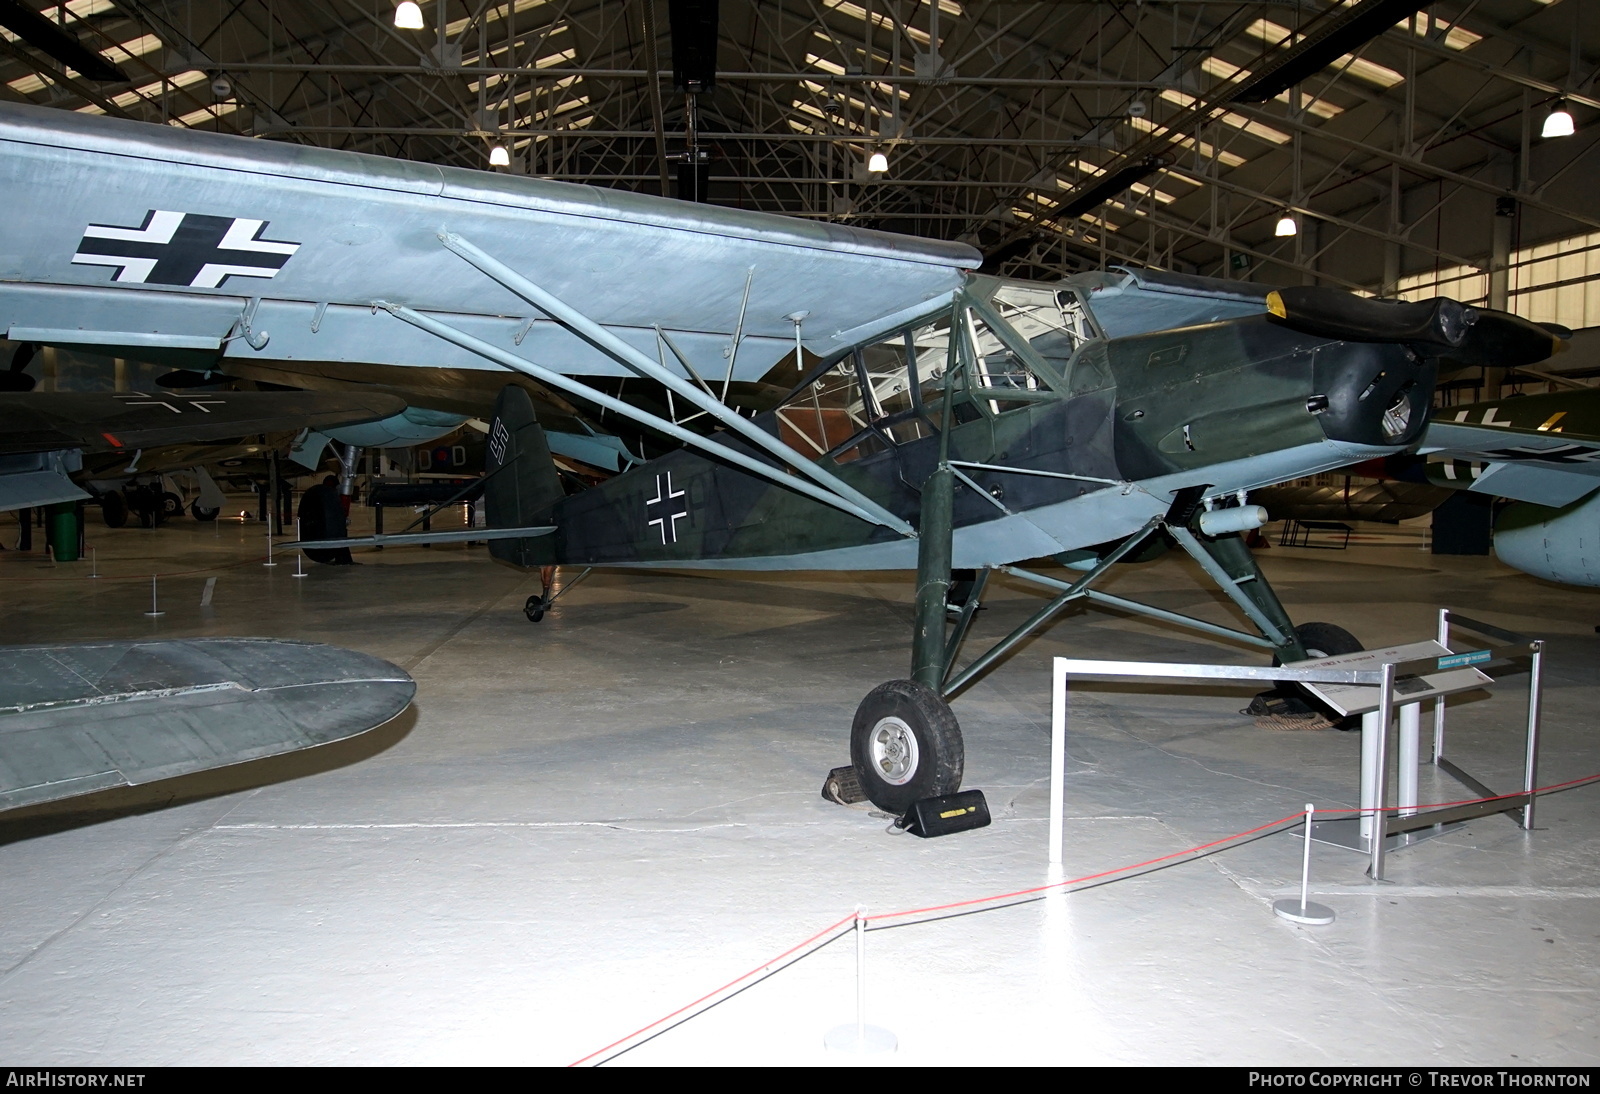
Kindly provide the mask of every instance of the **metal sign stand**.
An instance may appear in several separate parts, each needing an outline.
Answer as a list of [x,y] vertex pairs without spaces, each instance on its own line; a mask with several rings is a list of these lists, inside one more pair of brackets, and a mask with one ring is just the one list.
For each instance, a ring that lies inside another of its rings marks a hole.
[[[1368,854],[1370,877],[1383,880],[1386,852],[1444,831],[1444,826],[1495,813],[1509,813],[1524,829],[1532,828],[1542,689],[1542,642],[1441,609],[1438,640],[1275,667],[1107,661],[1058,657],[1053,659],[1052,775],[1049,845],[1050,863],[1057,868],[1062,854],[1064,757],[1069,675],[1299,683],[1313,690],[1344,714],[1363,713],[1363,754],[1360,815],[1348,821],[1314,822],[1311,837]],[[1527,712],[1523,790],[1501,796],[1444,758],[1444,698],[1449,694],[1481,688],[1495,681],[1472,666],[1532,656]],[[1431,698],[1435,703],[1434,762],[1485,800],[1422,811],[1419,807],[1416,774],[1419,761],[1420,703]],[[1388,804],[1389,739],[1397,705],[1402,708],[1400,749],[1399,810],[1391,814]],[[1500,641],[1503,645],[1454,653],[1448,646],[1452,618],[1455,626]]]
[[[1543,642],[1458,615],[1455,626],[1507,643],[1499,647],[1454,654],[1449,647],[1451,612],[1441,608],[1437,640],[1317,660],[1320,666],[1366,667],[1376,660],[1408,669],[1433,658],[1444,671],[1426,675],[1395,676],[1385,697],[1382,688],[1305,685],[1342,714],[1361,713],[1363,739],[1359,817],[1316,822],[1311,833],[1317,841],[1370,855],[1380,878],[1382,855],[1441,835],[1474,818],[1506,811],[1527,829],[1536,779]],[[1443,757],[1446,696],[1495,684],[1495,679],[1471,666],[1531,654],[1532,664],[1526,723],[1523,793],[1502,796]],[[1433,762],[1479,797],[1496,799],[1424,811],[1418,809],[1418,774],[1422,761],[1420,747],[1421,704],[1431,699],[1434,705]],[[1387,809],[1389,739],[1396,706],[1398,710],[1397,810]],[[1373,836],[1381,824],[1384,837],[1378,847]]]

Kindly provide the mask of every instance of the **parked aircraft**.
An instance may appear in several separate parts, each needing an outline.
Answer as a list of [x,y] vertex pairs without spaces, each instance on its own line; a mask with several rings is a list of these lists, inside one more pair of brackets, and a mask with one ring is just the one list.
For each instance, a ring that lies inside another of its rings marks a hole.
[[1600,389],[1511,397],[1442,411],[1429,426],[1418,451],[1428,458],[1427,476],[1435,484],[1513,499],[1496,517],[1493,539],[1496,555],[1509,565],[1534,576],[1573,585],[1600,587]]
[[[203,350],[227,372],[254,367],[351,374],[410,366],[519,373],[524,381],[501,392],[489,435],[488,513],[494,554],[507,563],[758,569],[917,569],[911,677],[877,687],[857,710],[850,744],[865,794],[891,812],[959,787],[965,754],[948,700],[1067,605],[1088,599],[1247,642],[1291,661],[1312,653],[1238,536],[1266,518],[1247,491],[1406,449],[1424,429],[1438,360],[1532,363],[1549,356],[1559,339],[1535,323],[1442,300],[1396,305],[1323,289],[1283,289],[1132,269],[1085,275],[1047,286],[974,275],[981,256],[968,247],[641,196],[0,104],[0,174],[19,216],[0,291],[0,328],[40,343]],[[1186,549],[1257,629],[1253,634],[1134,602],[1094,587],[1115,564],[1148,549],[1159,535]],[[592,429],[621,421],[656,445],[650,459],[570,498],[561,487],[530,390],[575,409]],[[998,569],[1058,593],[1035,617],[958,672],[954,664],[989,574]],[[947,603],[953,568],[979,571],[950,631]],[[1087,571],[1070,583],[1014,565],[1044,555]]]

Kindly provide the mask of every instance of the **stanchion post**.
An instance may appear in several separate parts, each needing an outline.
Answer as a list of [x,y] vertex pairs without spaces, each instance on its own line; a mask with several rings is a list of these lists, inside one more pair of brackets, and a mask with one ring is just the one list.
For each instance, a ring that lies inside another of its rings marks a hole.
[[270,519],[266,535],[267,543],[267,560],[262,564],[266,567],[273,567],[278,564],[273,560],[273,538],[271,530]]
[[[296,551],[296,571],[293,576],[296,578],[303,578],[308,576],[303,569],[303,563],[304,551]],[[297,542],[301,538],[300,527],[300,523],[297,519],[295,522],[295,538]]]
[[897,1039],[889,1030],[866,1024],[865,932],[868,918],[865,907],[857,906],[853,923],[856,945],[856,1018],[853,1023],[834,1027],[825,1035],[824,1044],[830,1050],[861,1055],[894,1051],[898,1044]]
[[90,547],[92,572],[89,578],[98,578],[97,565],[97,557],[96,548]]
[[1382,668],[1375,748],[1375,791],[1371,827],[1369,876],[1376,881],[1383,880],[1386,840],[1385,827],[1388,787],[1387,762],[1389,736],[1394,713],[1394,696],[1395,664],[1387,661]]
[[1063,660],[1058,657],[1053,659],[1053,698],[1050,766],[1049,839],[1049,866],[1059,867],[1063,860],[1065,733],[1067,699],[1067,675]]
[[1273,903],[1273,911],[1281,917],[1295,922],[1312,925],[1324,925],[1332,922],[1336,915],[1332,910],[1322,905],[1309,902],[1309,872],[1314,812],[1314,803],[1307,803],[1305,807],[1305,823],[1301,893],[1298,902],[1288,898],[1278,900]]
[[866,1033],[865,1012],[866,999],[865,976],[865,907],[857,906],[854,927],[856,942],[857,968],[857,1011],[856,1036],[858,1046],[864,1045]]
[[1524,792],[1528,794],[1528,798],[1522,809],[1522,828],[1530,831],[1534,826],[1535,790],[1537,783],[1537,766],[1542,700],[1542,676],[1543,640],[1535,640],[1531,643],[1532,661],[1530,673],[1524,775]]
[[[1445,710],[1445,700],[1442,695],[1434,699],[1434,725],[1432,761],[1436,766],[1443,754],[1444,744]],[[1449,608],[1440,608],[1438,615],[1438,623],[1437,640],[1446,650],[1450,650],[1449,639]]]
[[157,575],[153,574],[151,587],[152,595],[152,609],[144,614],[150,617],[157,617],[165,615],[164,611],[159,610],[157,598]]

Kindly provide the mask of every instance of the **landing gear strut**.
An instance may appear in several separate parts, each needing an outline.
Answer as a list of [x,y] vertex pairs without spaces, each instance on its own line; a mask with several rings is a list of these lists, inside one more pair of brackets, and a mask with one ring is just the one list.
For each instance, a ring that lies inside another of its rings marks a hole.
[[553,603],[552,590],[556,568],[552,565],[539,566],[542,588],[541,593],[527,597],[524,608],[525,615],[530,622],[540,622]]
[[[947,661],[947,598],[951,583],[952,523],[954,477],[948,466],[940,465],[923,485],[918,547],[918,569],[911,679],[889,681],[874,689],[859,706],[851,729],[851,759],[864,794],[886,813],[903,814],[919,799],[955,793],[960,788],[964,766],[964,747],[958,721],[942,693]],[[974,583],[981,590],[982,576]],[[975,591],[967,605],[976,601]]]
[[[870,801],[886,811],[903,813],[918,799],[958,791],[965,759],[959,725],[947,701],[989,670],[1021,642],[1076,601],[1087,600],[1254,645],[1272,653],[1279,663],[1360,649],[1353,636],[1329,624],[1309,624],[1296,628],[1237,532],[1214,535],[1198,532],[1201,500],[1209,487],[1200,484],[1177,492],[1168,510],[1099,556],[1088,573],[1070,582],[1010,566],[994,567],[1010,575],[1057,591],[1056,598],[957,673],[955,660],[980,601],[990,570],[978,571],[950,629],[948,625],[956,605],[947,603],[951,582],[954,474],[945,462],[924,483],[918,547],[918,571],[911,679],[885,683],[868,695],[858,710],[852,727],[851,762]],[[1107,593],[1093,587],[1115,564],[1136,553],[1160,532],[1169,536],[1190,555],[1258,630],[1253,634]]]

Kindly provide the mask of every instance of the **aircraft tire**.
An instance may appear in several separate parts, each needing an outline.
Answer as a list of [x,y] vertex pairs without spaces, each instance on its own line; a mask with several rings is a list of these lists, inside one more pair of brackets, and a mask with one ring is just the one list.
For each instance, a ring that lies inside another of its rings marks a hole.
[[112,490],[97,496],[104,522],[109,528],[122,528],[128,523],[129,509],[125,498],[120,490]]
[[538,622],[542,620],[549,606],[542,596],[536,594],[527,598],[524,608],[526,618],[531,622]]
[[1295,627],[1295,634],[1312,658],[1334,656],[1361,651],[1365,648],[1350,632],[1336,625],[1323,622],[1308,622]]
[[879,808],[898,816],[906,813],[917,800],[954,793],[960,788],[964,767],[964,751],[960,727],[952,710],[935,691],[913,680],[892,680],[876,687],[860,704],[854,718],[851,736],[851,759],[867,797]]
[[207,508],[200,506],[198,502],[193,502],[189,508],[190,514],[196,520],[202,522],[208,522],[216,520],[220,512],[219,508]]
[[159,496],[159,501],[161,508],[161,517],[166,520],[182,515],[184,507],[181,499],[178,495],[164,490]]

